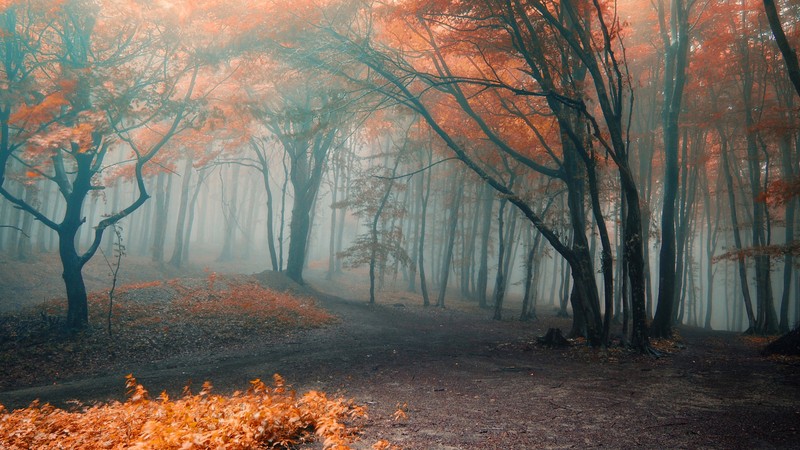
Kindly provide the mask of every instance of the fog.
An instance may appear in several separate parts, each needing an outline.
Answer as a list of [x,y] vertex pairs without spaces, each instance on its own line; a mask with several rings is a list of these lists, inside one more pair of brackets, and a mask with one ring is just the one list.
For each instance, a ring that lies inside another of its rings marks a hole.
[[[59,260],[68,303],[67,326],[78,329],[87,325],[84,267],[91,259],[119,255],[150,259],[154,267],[216,270],[217,265],[237,261],[245,272],[280,271],[301,285],[307,270],[330,279],[350,271],[369,285],[371,304],[390,291],[420,291],[423,304],[445,308],[448,297],[476,303],[496,320],[555,313],[574,317],[572,333],[600,346],[610,338],[610,318],[639,350],[648,348],[646,336],[669,337],[674,324],[763,333],[786,331],[800,319],[795,230],[800,140],[795,113],[800,86],[792,70],[792,43],[769,10],[743,14],[733,28],[718,26],[736,4],[721,1],[700,9],[689,3],[673,11],[633,1],[619,2],[621,16],[606,17],[599,9],[567,27],[541,3],[530,11],[464,15],[441,4],[443,21],[425,11],[416,24],[393,20],[381,8],[337,2],[305,8],[275,2],[259,7],[245,1],[232,7],[161,2],[143,6],[111,2],[67,3],[51,10],[34,3],[6,9],[4,89],[0,159],[0,249],[16,261]],[[779,13],[795,18],[798,7],[784,4]],[[796,35],[797,21],[787,23],[790,37]],[[406,18],[402,4],[389,8]]]

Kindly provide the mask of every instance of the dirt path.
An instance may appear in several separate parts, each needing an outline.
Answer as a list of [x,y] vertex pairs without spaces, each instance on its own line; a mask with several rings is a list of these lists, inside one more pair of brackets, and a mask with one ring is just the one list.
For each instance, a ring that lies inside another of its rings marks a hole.
[[[89,379],[0,393],[0,402],[9,407],[23,406],[35,398],[58,404],[74,398],[86,402],[123,398],[123,374],[133,372],[149,391],[178,393],[189,379],[197,386],[208,378],[222,392],[244,388],[252,378],[270,379],[272,373],[280,373],[300,391],[317,389],[351,398],[369,407],[370,419],[363,425],[364,441],[357,445],[364,448],[381,438],[410,449],[499,449],[615,447],[619,448],[797,448],[800,444],[800,379],[796,366],[778,364],[759,357],[755,348],[731,334],[683,329],[686,349],[658,360],[613,352],[604,353],[583,348],[567,350],[545,349],[531,343],[550,326],[568,326],[561,318],[549,317],[530,325],[512,321],[497,322],[468,312],[387,304],[370,307],[364,303],[320,293],[321,304],[341,319],[335,326],[283,336],[274,341],[225,354],[208,353],[172,359]],[[406,420],[394,421],[392,415],[401,404],[407,404]]]

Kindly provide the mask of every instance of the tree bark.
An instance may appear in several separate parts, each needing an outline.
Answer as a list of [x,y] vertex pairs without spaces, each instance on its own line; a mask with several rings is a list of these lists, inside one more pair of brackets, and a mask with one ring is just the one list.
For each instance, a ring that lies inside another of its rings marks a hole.
[[787,67],[788,75],[794,87],[799,98],[800,96],[800,65],[796,51],[792,49],[781,24],[779,15],[774,0],[763,0],[765,10],[771,30]]
[[494,196],[491,187],[486,184],[482,194],[483,203],[482,210],[482,220],[481,243],[478,274],[477,281],[477,292],[479,308],[487,308],[487,299],[486,294],[488,282],[488,257],[490,233],[491,233],[492,214],[494,202]]
[[182,266],[183,262],[183,257],[184,235],[186,228],[186,218],[189,200],[189,189],[192,171],[192,157],[186,156],[182,175],[181,190],[178,215],[174,243],[173,252],[169,262],[173,266],[178,268]]
[[458,168],[458,175],[453,177],[451,205],[450,208],[447,241],[443,257],[441,272],[441,282],[436,306],[440,308],[445,308],[445,298],[455,242],[456,232],[459,216],[459,212],[463,191],[461,184],[464,178],[462,169]]

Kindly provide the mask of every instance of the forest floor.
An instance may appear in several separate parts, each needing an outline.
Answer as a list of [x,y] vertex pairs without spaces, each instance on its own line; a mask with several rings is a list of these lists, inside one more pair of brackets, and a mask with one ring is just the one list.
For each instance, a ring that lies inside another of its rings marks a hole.
[[[239,321],[194,332],[181,324],[139,341],[131,352],[119,350],[111,357],[82,359],[81,345],[50,341],[60,354],[35,353],[44,342],[25,340],[23,329],[0,337],[0,403],[11,409],[26,406],[35,399],[65,407],[124,398],[124,375],[131,372],[149,391],[178,395],[188,381],[197,386],[209,379],[221,394],[245,388],[251,378],[269,379],[278,372],[301,393],[313,389],[352,399],[368,408],[369,418],[360,423],[362,438],[354,447],[368,448],[381,438],[406,449],[635,448],[797,448],[800,444],[800,360],[761,357],[760,351],[767,340],[682,326],[679,340],[658,342],[663,358],[643,357],[619,348],[598,351],[575,341],[569,348],[552,349],[538,345],[535,340],[553,326],[569,330],[569,319],[557,318],[548,307],[540,307],[538,321],[517,322],[518,310],[506,310],[507,320],[494,321],[473,303],[450,298],[446,309],[422,307],[418,295],[401,292],[380,292],[377,306],[366,305],[365,277],[351,273],[326,282],[319,271],[307,272],[308,287],[297,286],[277,273],[256,276],[263,285],[313,298],[304,308],[322,307],[331,317],[314,315],[305,325],[267,323],[260,327]],[[58,296],[59,270],[55,262],[17,263],[0,256],[0,313],[6,324],[39,317],[45,325],[53,313],[46,311],[43,300]],[[174,282],[153,283],[129,291],[129,302],[152,306],[180,291],[204,295],[212,274],[201,269],[174,271],[158,268],[145,260],[127,259],[122,284],[179,279],[185,291]],[[102,265],[89,266],[87,276],[91,290],[106,289],[111,285]],[[117,323],[115,340],[140,334],[132,324]],[[153,307],[150,316],[157,323],[166,310]],[[247,272],[245,267],[232,265],[214,270]],[[100,322],[85,340],[106,332]],[[219,279],[220,286],[233,279],[248,280],[243,276]],[[24,366],[19,358],[35,361]]]

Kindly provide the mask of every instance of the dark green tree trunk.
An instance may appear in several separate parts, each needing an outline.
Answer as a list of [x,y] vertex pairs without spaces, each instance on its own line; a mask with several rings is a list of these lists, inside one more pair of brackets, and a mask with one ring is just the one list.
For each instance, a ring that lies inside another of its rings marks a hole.
[[494,194],[492,188],[486,185],[482,192],[482,213],[481,242],[478,273],[477,280],[477,294],[479,307],[483,308],[487,308],[487,297],[486,299],[488,280],[488,264],[489,242],[491,230],[492,214],[494,202]]
[[464,178],[462,170],[459,167],[457,175],[453,177],[453,183],[451,189],[451,204],[449,209],[447,242],[444,251],[441,272],[441,279],[436,306],[440,308],[444,308],[450,270],[455,244],[456,233],[463,190],[461,185]]

